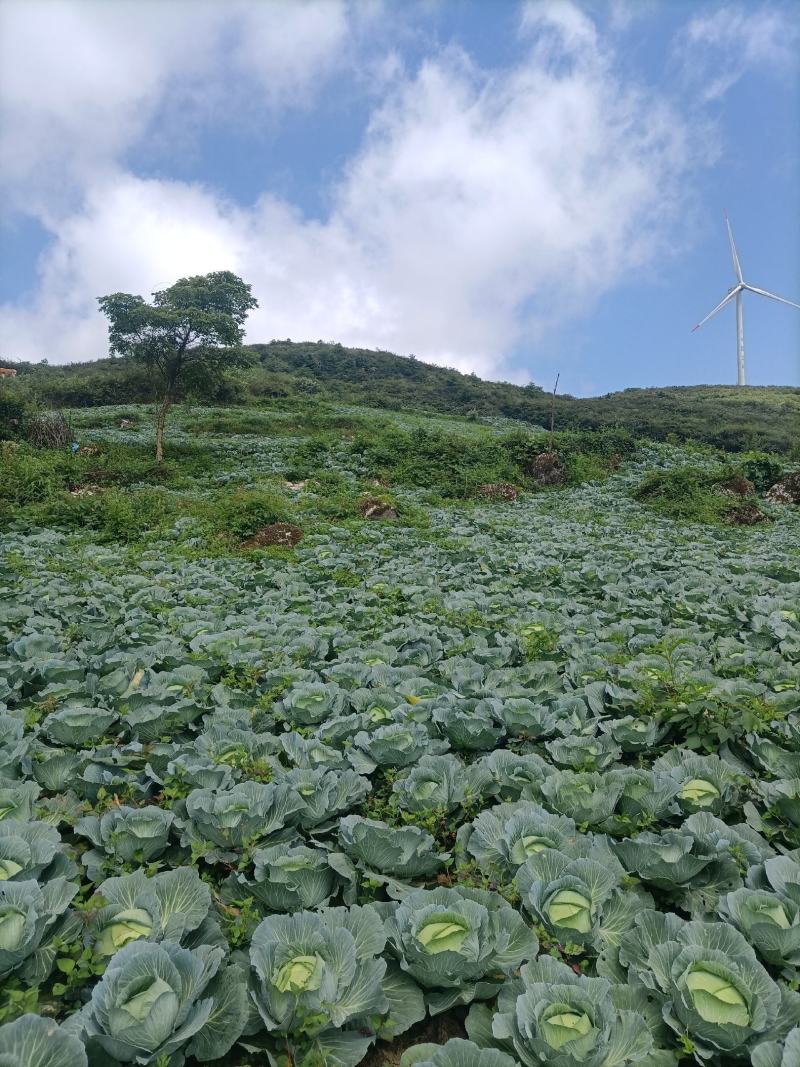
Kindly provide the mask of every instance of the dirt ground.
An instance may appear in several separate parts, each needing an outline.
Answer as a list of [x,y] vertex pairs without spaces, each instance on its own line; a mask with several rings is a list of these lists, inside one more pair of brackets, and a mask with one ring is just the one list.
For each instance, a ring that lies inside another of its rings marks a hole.
[[427,1042],[442,1044],[454,1037],[467,1037],[461,1018],[447,1013],[441,1016],[427,1019],[419,1023],[390,1043],[379,1042],[362,1062],[361,1067],[398,1067],[403,1053],[407,1048],[420,1043]]

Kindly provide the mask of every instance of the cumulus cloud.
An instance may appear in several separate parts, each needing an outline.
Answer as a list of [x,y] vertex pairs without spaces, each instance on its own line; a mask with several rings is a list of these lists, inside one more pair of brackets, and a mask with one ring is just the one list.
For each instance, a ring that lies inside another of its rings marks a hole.
[[258,107],[262,121],[270,109],[297,107],[312,100],[335,63],[347,61],[348,25],[344,0],[272,0],[265,4],[234,0],[225,4],[210,0],[175,0],[143,3],[137,0],[2,0],[0,12],[0,184],[11,206],[51,221],[72,205],[86,187],[146,136],[171,136],[178,142],[211,115],[224,113],[230,123],[250,107]]
[[789,17],[785,9],[775,5],[746,8],[730,5],[694,16],[676,38],[675,47],[686,80],[695,87],[704,101],[720,100],[747,72],[757,70],[776,75],[785,74],[793,69],[800,44],[800,32],[796,18]]
[[[307,220],[295,206],[267,194],[247,210],[198,185],[137,177],[106,154],[106,166],[83,178],[83,200],[50,222],[55,241],[42,259],[39,293],[32,305],[0,308],[0,344],[8,357],[60,360],[96,357],[105,352],[105,327],[96,310],[95,296],[118,290],[148,293],[188,273],[231,268],[251,283],[262,307],[249,320],[249,339],[320,337],[368,347],[382,347],[493,376],[513,373],[504,358],[521,340],[534,341],[563,319],[586,307],[676,242],[672,224],[685,199],[685,179],[700,158],[691,144],[692,130],[667,101],[624,80],[591,18],[570,2],[526,4],[520,18],[522,58],[509,69],[484,71],[459,49],[435,53],[410,74],[394,63],[361,145],[330,192],[330,213],[322,220]],[[320,52],[334,62],[335,42],[348,33],[346,21],[333,20],[319,39]],[[154,101],[170,76],[159,66],[148,82]],[[284,76],[290,85],[300,72],[289,64]],[[258,49],[236,60],[245,70]]]

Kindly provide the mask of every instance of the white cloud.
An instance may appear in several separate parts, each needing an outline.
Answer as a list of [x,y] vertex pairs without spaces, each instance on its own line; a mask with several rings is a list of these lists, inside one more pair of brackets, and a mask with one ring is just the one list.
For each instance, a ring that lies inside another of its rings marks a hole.
[[[685,176],[701,162],[690,144],[691,130],[664,100],[623,82],[591,19],[574,5],[565,2],[527,5],[521,31],[528,50],[516,67],[485,72],[457,49],[433,56],[411,75],[394,60],[362,145],[331,192],[331,214],[322,222],[306,220],[293,205],[265,196],[251,210],[228,204],[200,185],[140,179],[112,161],[113,145],[96,174],[82,174],[85,197],[81,204],[50,222],[56,240],[42,260],[38,298],[29,306],[0,308],[0,350],[12,358],[67,360],[99,356],[105,352],[105,324],[96,311],[95,296],[118,290],[148,293],[187,273],[230,268],[251,282],[262,307],[249,320],[249,339],[320,337],[368,347],[383,347],[494,376],[511,373],[504,356],[524,339],[534,340],[675,245],[676,233],[667,233],[685,199]],[[170,76],[159,64],[148,80],[147,100],[158,101]],[[321,53],[329,56],[344,30],[335,19],[319,38]],[[139,106],[124,99],[109,109],[135,126]],[[290,86],[299,73],[290,63],[284,77]],[[47,119],[58,127],[52,105]]]
[[179,143],[211,112],[224,110],[228,121],[235,122],[247,108],[258,108],[262,122],[272,109],[306,105],[322,87],[334,64],[347,61],[348,24],[344,0],[271,0],[267,3],[206,0],[1,0],[0,19],[0,182],[12,205],[50,221],[74,202],[81,190],[146,135],[153,135],[152,122],[169,123],[168,135]]
[[676,38],[674,47],[687,82],[695,87],[705,101],[719,100],[745,75],[754,70],[778,76],[796,68],[796,59],[800,45],[800,24],[779,6],[744,7],[729,5],[693,17]]
[[597,53],[598,41],[595,22],[571,0],[526,0],[522,7],[520,26],[524,33],[541,34],[547,31],[558,35],[565,46],[570,49],[579,50],[593,57]]

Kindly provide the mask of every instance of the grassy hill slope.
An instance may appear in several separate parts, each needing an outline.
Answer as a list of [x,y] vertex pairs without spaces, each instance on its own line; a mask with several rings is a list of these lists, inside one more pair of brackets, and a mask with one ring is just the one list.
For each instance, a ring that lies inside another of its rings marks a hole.
[[[540,387],[489,381],[387,352],[348,348],[338,344],[277,341],[253,347],[255,366],[211,397],[217,403],[253,403],[272,406],[327,400],[389,409],[482,417],[506,417],[541,425],[549,424],[551,397]],[[585,399],[560,394],[555,400],[555,424],[557,429],[597,429],[614,425],[657,440],[695,440],[733,451],[755,448],[785,452],[796,450],[800,428],[800,388],[780,387],[698,386],[636,389]],[[28,388],[48,406],[77,407],[148,401],[151,392],[143,372],[114,359],[57,367],[18,363],[18,387]]]

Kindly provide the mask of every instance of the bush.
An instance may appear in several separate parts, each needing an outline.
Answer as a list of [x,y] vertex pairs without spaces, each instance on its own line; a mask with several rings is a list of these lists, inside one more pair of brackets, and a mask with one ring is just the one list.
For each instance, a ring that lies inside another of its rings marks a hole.
[[74,489],[87,484],[101,484],[105,486],[128,486],[157,479],[159,483],[168,482],[174,487],[188,485],[195,476],[207,474],[214,461],[214,453],[196,446],[175,445],[167,463],[155,467],[150,447],[131,443],[104,443],[73,455],[69,450],[39,450],[25,442],[9,444],[3,454],[3,477],[0,483],[0,497],[19,504],[43,500],[48,493]]
[[218,496],[211,503],[208,516],[211,525],[217,532],[230,535],[240,541],[251,538],[260,530],[272,524],[289,522],[291,518],[291,509],[285,496],[273,489],[257,489],[247,490],[239,489],[233,492]]
[[383,429],[359,432],[353,439],[351,451],[361,462],[364,473],[395,484],[433,489],[450,498],[463,498],[474,495],[478,486],[502,481],[513,482],[520,480],[520,471],[512,456],[505,450],[503,437],[492,434],[461,434],[421,427],[411,430],[390,426]]
[[769,454],[761,452],[752,452],[743,454],[742,460],[738,465],[743,475],[754,484],[757,492],[763,493],[773,485],[781,478],[784,469],[782,464],[778,462]]
[[27,422],[34,414],[36,410],[35,404],[31,395],[23,383],[3,379],[0,389],[0,440],[13,440],[23,437]]
[[3,474],[0,480],[0,500],[7,505],[20,506],[41,502],[67,488],[70,457],[68,453],[41,453],[24,443],[7,442],[0,446],[0,465]]
[[265,436],[275,433],[275,427],[268,414],[261,414],[257,412],[247,412],[231,411],[222,414],[191,419],[184,424],[184,430],[188,433],[196,433],[228,435],[254,435]]
[[661,515],[673,519],[688,522],[716,523],[721,521],[725,513],[732,504],[714,486],[727,476],[728,472],[710,471],[700,467],[683,466],[664,471],[656,471],[646,476],[633,493],[635,499],[645,504]]
[[131,493],[113,489],[90,495],[73,495],[65,493],[51,499],[44,504],[27,508],[24,517],[34,525],[90,530],[94,539],[100,541],[132,542],[139,540],[144,533],[171,525],[178,516],[179,510],[177,503],[171,496],[156,489],[146,489]]

